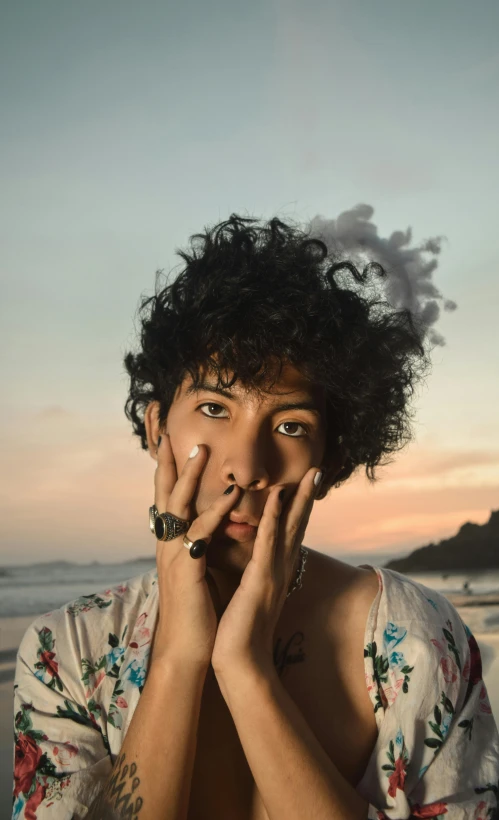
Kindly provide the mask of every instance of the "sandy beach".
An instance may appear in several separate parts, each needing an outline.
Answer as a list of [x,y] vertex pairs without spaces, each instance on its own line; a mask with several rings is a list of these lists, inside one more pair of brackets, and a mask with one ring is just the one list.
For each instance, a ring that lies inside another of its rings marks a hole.
[[[13,753],[13,686],[17,649],[25,631],[34,618],[30,617],[0,618],[0,797],[1,817],[10,818],[12,787]],[[495,719],[499,726],[499,601],[496,597],[485,605],[473,596],[454,598],[449,597],[458,609],[463,620],[473,632],[482,653],[483,675]]]

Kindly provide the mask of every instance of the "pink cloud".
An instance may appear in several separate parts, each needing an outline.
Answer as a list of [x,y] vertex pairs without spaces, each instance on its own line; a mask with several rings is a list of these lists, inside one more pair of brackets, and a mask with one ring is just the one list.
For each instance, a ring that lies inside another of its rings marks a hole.
[[[6,562],[12,562],[15,554],[43,560],[60,557],[82,561],[127,559],[141,554],[153,556],[155,545],[148,528],[148,509],[153,500],[154,462],[139,446],[122,419],[116,425],[102,424],[96,432],[93,419],[79,419],[75,416],[64,425],[58,424],[41,432],[29,427],[27,436],[8,435],[4,443],[4,472],[0,482],[1,549]],[[378,484],[369,486],[362,472],[339,489],[331,489],[329,496],[315,505],[304,540],[308,546],[327,552],[408,549],[453,535],[466,520],[484,524],[497,504],[499,480],[471,482],[457,471],[464,466],[480,469],[498,463],[498,453],[474,450],[460,452],[412,447],[382,472]],[[63,408],[46,408],[49,417],[56,418]]]

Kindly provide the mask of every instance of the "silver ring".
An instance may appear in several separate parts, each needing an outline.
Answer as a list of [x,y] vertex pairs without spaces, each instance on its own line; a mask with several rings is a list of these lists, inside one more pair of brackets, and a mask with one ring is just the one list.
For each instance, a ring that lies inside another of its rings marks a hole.
[[195,542],[191,541],[187,536],[185,533],[183,536],[183,544],[189,551],[191,547],[192,547]]
[[183,544],[189,551],[195,542],[188,538],[185,530],[188,529],[192,522],[181,519],[168,512],[159,514],[156,506],[154,503],[149,509],[149,525],[152,533],[157,538],[155,523],[158,516],[163,520],[165,527],[164,537],[156,540],[166,541],[171,540],[181,534],[183,529]]
[[154,524],[155,522],[156,517],[158,513],[157,509],[155,505],[152,505],[149,509],[149,523],[150,529],[153,534],[155,534]]
[[[187,532],[193,522],[182,519],[169,512],[159,513],[155,504],[149,510],[149,526],[156,539],[162,541],[170,541]],[[161,534],[158,531],[158,522],[162,521],[162,527],[159,527]]]

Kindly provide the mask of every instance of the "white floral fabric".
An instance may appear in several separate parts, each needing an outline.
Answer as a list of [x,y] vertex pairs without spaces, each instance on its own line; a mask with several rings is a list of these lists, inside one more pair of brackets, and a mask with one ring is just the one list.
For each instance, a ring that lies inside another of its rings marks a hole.
[[[394,571],[374,567],[380,585],[366,624],[364,657],[366,683],[379,729],[376,746],[357,790],[369,803],[368,820],[407,820],[411,818],[444,818],[448,820],[490,820],[498,817],[499,737],[482,678],[480,655],[476,641],[446,598]],[[104,591],[81,597],[34,620],[24,635],[18,651],[14,687],[14,778],[12,820],[81,820],[111,772],[141,694],[147,673],[152,638],[158,615],[157,569],[152,570]]]
[[499,817],[498,803],[499,771],[499,736],[483,680],[480,653],[476,640],[455,609],[445,597],[396,571],[373,567],[378,575],[379,589],[370,611],[366,628],[364,655],[366,683],[373,706],[378,728],[377,743],[357,790],[369,803],[368,820],[408,820],[412,818],[439,818],[443,820],[489,820]]

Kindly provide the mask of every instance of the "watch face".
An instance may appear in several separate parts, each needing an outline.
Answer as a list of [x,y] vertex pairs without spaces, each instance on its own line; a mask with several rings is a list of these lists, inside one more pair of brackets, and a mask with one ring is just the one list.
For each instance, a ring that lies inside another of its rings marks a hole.
[[154,529],[156,536],[158,540],[162,540],[164,536],[165,532],[165,523],[162,518],[158,516],[154,523]]

